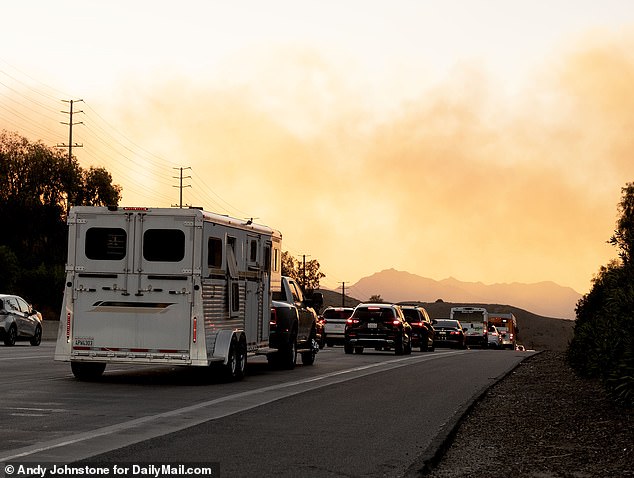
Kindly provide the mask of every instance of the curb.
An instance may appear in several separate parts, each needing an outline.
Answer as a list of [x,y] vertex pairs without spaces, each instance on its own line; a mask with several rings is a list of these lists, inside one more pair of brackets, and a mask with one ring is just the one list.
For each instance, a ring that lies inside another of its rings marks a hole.
[[488,390],[509,375],[527,360],[543,352],[539,351],[518,362],[516,366],[497,378],[474,394],[445,424],[432,442],[419,456],[406,471],[402,478],[416,478],[429,475],[442,459],[447,451],[450,447],[461,425],[475,406],[484,399]]

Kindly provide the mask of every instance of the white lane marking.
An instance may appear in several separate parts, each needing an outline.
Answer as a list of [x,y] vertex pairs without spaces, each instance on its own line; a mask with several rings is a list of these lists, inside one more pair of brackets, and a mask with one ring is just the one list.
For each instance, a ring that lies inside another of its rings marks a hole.
[[[136,437],[130,436],[128,442],[119,444],[117,448],[165,434],[181,430],[204,422],[221,418],[254,408],[297,394],[336,383],[343,382],[367,375],[404,366],[411,362],[420,362],[432,360],[448,355],[468,353],[469,351],[443,352],[422,356],[408,356],[383,362],[364,365],[322,375],[265,387],[238,393],[153,415],[143,417],[85,432],[78,433],[69,437],[49,441],[13,450],[7,450],[8,455],[0,456],[0,463],[71,445],[127,430],[127,435],[133,435],[129,430],[164,420],[179,417],[177,424],[171,421],[167,424],[171,427],[167,431],[159,426],[154,425],[150,434],[144,429]],[[237,406],[224,410],[211,409],[205,414],[191,414],[204,409],[208,409],[229,402],[238,402]],[[255,395],[263,395],[259,401],[247,400]],[[274,394],[295,387],[296,391]],[[273,396],[266,397],[265,393]]]

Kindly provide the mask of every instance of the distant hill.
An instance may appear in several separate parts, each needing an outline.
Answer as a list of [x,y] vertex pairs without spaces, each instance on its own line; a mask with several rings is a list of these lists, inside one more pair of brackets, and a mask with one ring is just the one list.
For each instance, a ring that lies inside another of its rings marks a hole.
[[362,291],[369,296],[362,299],[366,300],[370,295],[379,295],[386,301],[396,302],[407,301],[417,301],[432,303],[439,299],[445,302],[510,304],[543,316],[570,319],[575,319],[574,308],[581,295],[569,287],[564,287],[549,281],[530,284],[515,283],[507,284],[491,284],[464,282],[451,278],[438,281],[395,269],[388,269],[364,278],[350,286],[350,290],[356,292]]
[[[424,307],[432,319],[437,318],[449,317],[451,307],[468,306],[485,307],[489,312],[506,313],[513,313],[517,319],[520,332],[518,341],[528,349],[542,350],[565,351],[573,335],[574,321],[565,319],[544,317],[514,306],[497,304],[433,302],[404,301],[410,303],[416,303]],[[324,306],[342,306],[342,293],[321,289],[324,296]],[[345,296],[345,306],[353,307],[362,302],[357,299]]]
[[[450,308],[460,306],[481,306],[491,312],[512,313],[516,316],[520,330],[519,342],[531,349],[565,351],[573,335],[574,320],[574,308],[581,295],[568,287],[563,287],[551,282],[543,282],[532,284],[523,284],[519,283],[486,285],[482,283],[462,282],[452,278],[437,281],[406,272],[389,269],[362,279],[347,289],[356,292],[362,291],[369,296],[360,299],[345,296],[345,306],[353,307],[373,295],[379,295],[387,302],[399,302],[418,303],[427,310],[431,318],[449,317]],[[320,290],[324,295],[324,306],[342,306],[342,294],[334,291]]]

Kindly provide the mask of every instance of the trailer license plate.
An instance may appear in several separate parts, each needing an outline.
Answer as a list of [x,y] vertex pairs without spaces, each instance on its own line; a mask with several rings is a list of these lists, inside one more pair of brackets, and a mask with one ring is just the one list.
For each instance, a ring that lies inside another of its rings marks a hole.
[[368,328],[371,329],[376,329],[378,327],[376,323],[368,323]]

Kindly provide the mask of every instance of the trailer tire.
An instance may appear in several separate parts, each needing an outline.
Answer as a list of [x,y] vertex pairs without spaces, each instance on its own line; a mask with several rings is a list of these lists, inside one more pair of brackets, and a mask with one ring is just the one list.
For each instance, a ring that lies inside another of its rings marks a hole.
[[239,342],[235,337],[232,337],[228,355],[227,362],[224,366],[224,376],[227,381],[239,381],[244,377],[246,369],[246,362],[247,358],[246,351],[246,345],[242,338]]
[[106,363],[92,362],[71,362],[71,370],[73,374],[78,380],[83,381],[93,381],[99,379],[102,375],[106,367]]

